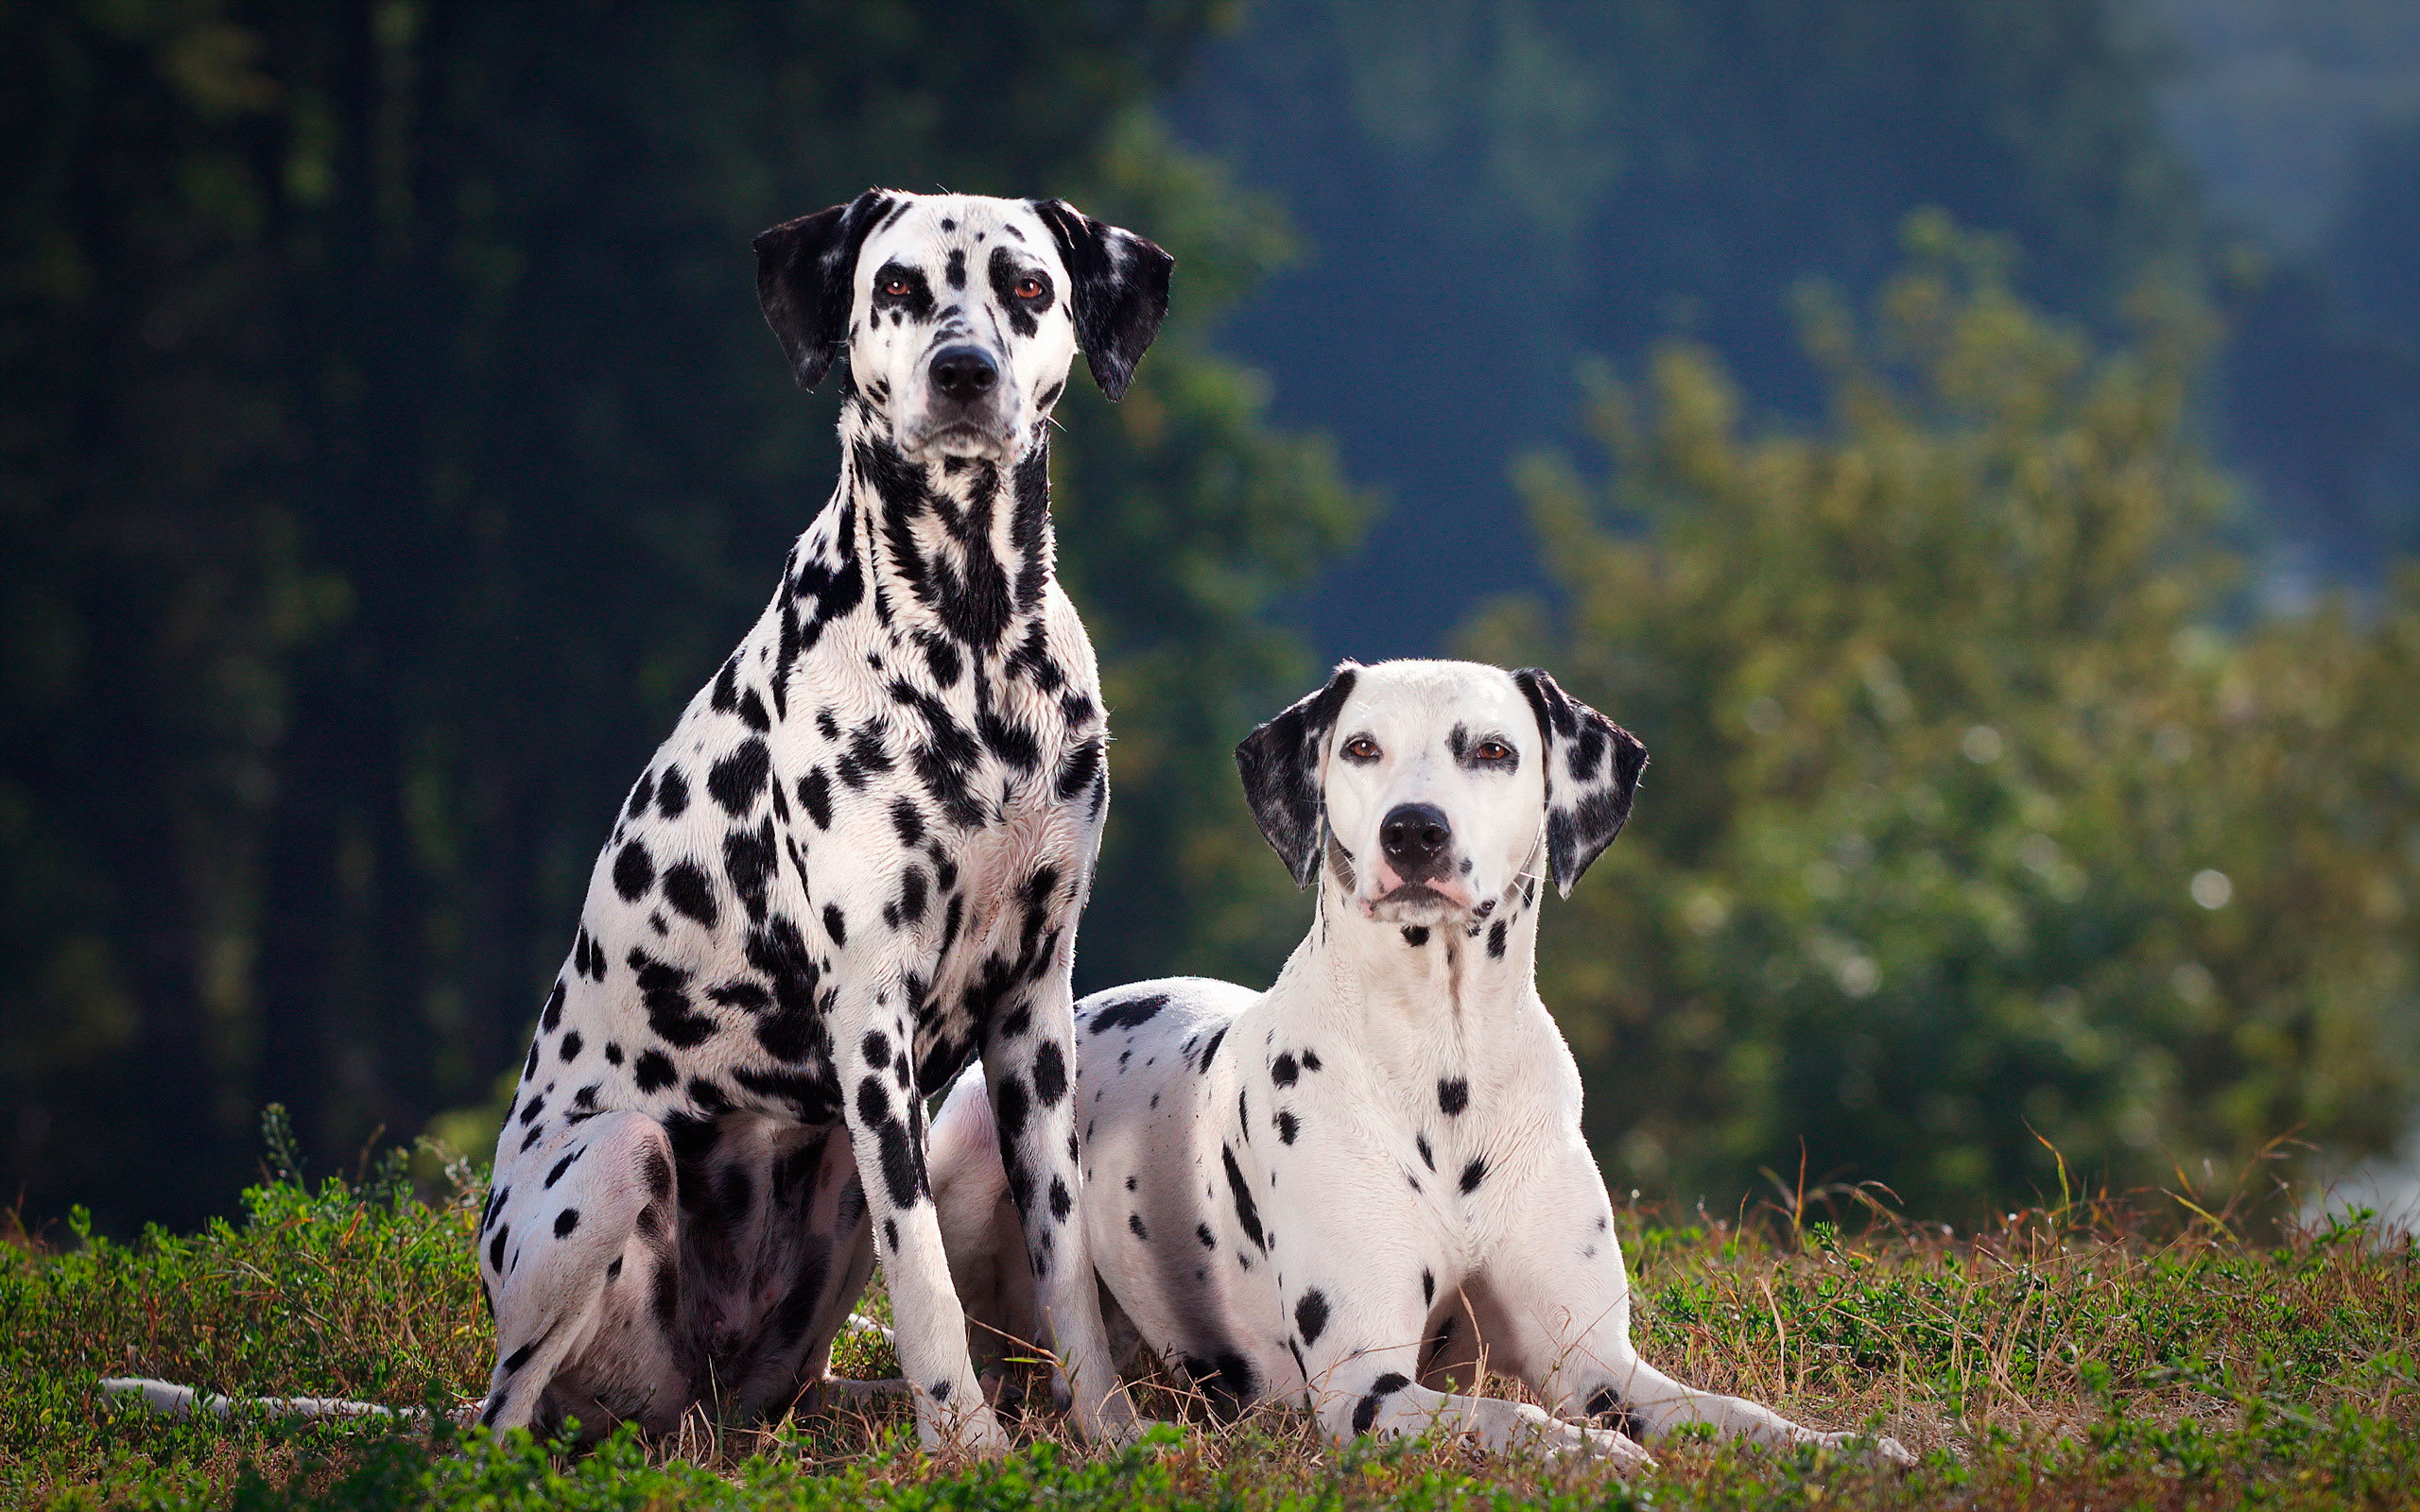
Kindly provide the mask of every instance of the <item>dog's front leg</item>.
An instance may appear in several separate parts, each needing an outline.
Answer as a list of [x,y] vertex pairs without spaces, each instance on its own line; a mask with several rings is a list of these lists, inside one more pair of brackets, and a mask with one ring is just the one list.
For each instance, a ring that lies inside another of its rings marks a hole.
[[1066,1395],[1078,1431],[1091,1442],[1125,1443],[1137,1432],[1136,1412],[1112,1364],[1080,1211],[1083,1189],[1077,1141],[1074,1098],[1073,996],[1066,953],[1063,948],[1044,977],[1004,1006],[984,1047],[984,1065],[1010,1197],[1017,1212],[1036,1286],[1044,1333],[1056,1357],[1056,1390]]
[[920,1439],[927,1449],[952,1447],[987,1455],[1005,1452],[1008,1442],[979,1387],[967,1347],[965,1318],[949,1273],[927,1177],[924,1106],[913,1089],[912,1009],[901,989],[904,972],[852,971],[846,978],[857,990],[843,990],[831,1022],[854,1026],[834,1047],[852,1144],[864,1187],[875,1248],[892,1305],[894,1349],[913,1396]]
[[[1592,1160],[1575,1137],[1557,1176],[1552,1172],[1532,1190],[1531,1200],[1508,1202],[1505,1211],[1519,1214],[1488,1267],[1486,1280],[1498,1304],[1490,1344],[1501,1365],[1535,1385],[1556,1416],[1619,1431],[1643,1442],[1690,1423],[1772,1445],[1849,1446],[1858,1435],[1810,1429],[1748,1399],[1686,1386],[1640,1359],[1631,1341],[1629,1280],[1602,1183]],[[1910,1464],[1912,1459],[1894,1438],[1876,1439],[1873,1452],[1886,1463]],[[1593,1202],[1570,1202],[1567,1195],[1594,1185]]]

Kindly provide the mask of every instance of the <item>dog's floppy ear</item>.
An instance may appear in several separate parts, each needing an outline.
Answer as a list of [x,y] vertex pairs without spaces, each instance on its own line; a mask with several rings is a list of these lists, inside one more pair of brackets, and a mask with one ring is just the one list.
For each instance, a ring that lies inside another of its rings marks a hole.
[[1070,296],[1077,337],[1100,389],[1113,403],[1123,397],[1139,360],[1155,336],[1167,311],[1174,259],[1157,245],[1130,232],[1094,220],[1060,198],[1030,203],[1050,230],[1072,284]]
[[846,343],[856,263],[867,234],[897,201],[896,197],[871,187],[849,202],[773,227],[755,237],[760,301],[766,319],[780,341],[801,388],[814,390]]
[[1322,758],[1323,744],[1357,678],[1357,663],[1341,662],[1325,686],[1255,729],[1236,748],[1236,756],[1247,800],[1264,835],[1284,861],[1299,888],[1307,885],[1318,867],[1322,829]]
[[1594,860],[1613,842],[1626,820],[1647,756],[1643,744],[1594,709],[1566,695],[1546,670],[1530,667],[1512,674],[1537,719],[1545,748],[1547,859],[1550,878],[1564,898]]

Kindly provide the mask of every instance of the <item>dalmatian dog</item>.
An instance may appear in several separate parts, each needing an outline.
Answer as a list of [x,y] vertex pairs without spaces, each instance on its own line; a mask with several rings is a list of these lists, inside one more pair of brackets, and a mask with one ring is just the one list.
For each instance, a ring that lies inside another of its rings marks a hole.
[[[1516,1446],[1646,1463],[1643,1440],[1693,1422],[1774,1443],[1840,1443],[1748,1400],[1685,1387],[1641,1359],[1630,1342],[1630,1289],[1604,1182],[1581,1134],[1582,1080],[1533,981],[1539,877],[1567,892],[1624,824],[1646,757],[1641,743],[1537,671],[1410,660],[1339,669],[1326,686],[1253,731],[1236,751],[1247,797],[1264,833],[1301,885],[1319,884],[1314,924],[1267,993],[1201,978],[1154,981],[1097,994],[1080,1005],[1076,1092],[1089,1194],[1082,1211],[1116,1332],[1137,1335],[1216,1401],[1307,1403],[1331,1438],[1443,1430],[1499,1452]],[[968,1073],[936,1118],[933,1177],[954,1273],[977,1319],[1017,1338],[1043,1329],[977,1073]],[[1546,1407],[1469,1394],[1487,1369],[1532,1386]]]
[[1116,1440],[1134,1421],[1106,1349],[1088,1251],[1072,1093],[1072,952],[1107,802],[1104,718],[1093,649],[1055,574],[1046,430],[1079,349],[1106,395],[1120,398],[1165,313],[1173,259],[1149,241],[1055,202],[872,191],[757,237],[762,310],[805,389],[845,358],[838,486],[790,552],[770,605],[683,714],[628,795],[595,869],[568,959],[546,999],[500,1140],[477,1256],[499,1337],[484,1423],[669,1426],[695,1404],[735,1418],[781,1413],[825,1378],[831,1345],[879,1257],[894,1310],[896,1349],[925,1444],[997,1452],[1005,1437],[978,1385],[929,1194],[925,1102],[978,1054],[994,1097],[1008,1190],[1080,1432]]

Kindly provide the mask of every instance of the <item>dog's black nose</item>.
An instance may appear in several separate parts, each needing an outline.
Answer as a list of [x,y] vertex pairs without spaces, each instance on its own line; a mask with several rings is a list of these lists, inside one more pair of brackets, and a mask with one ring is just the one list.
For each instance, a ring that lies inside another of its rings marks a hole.
[[1390,863],[1406,882],[1436,875],[1444,869],[1451,835],[1450,825],[1443,812],[1429,803],[1400,804],[1387,815],[1380,829],[1380,845]]
[[946,398],[963,403],[975,400],[989,392],[998,381],[998,369],[993,358],[978,347],[959,346],[945,349],[934,355],[928,372],[934,387]]

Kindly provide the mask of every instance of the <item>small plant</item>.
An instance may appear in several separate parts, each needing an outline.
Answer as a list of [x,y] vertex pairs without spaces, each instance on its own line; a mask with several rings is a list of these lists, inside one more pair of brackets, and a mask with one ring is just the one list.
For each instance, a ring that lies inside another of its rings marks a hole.
[[[1642,1349],[1686,1378],[1768,1400],[1805,1421],[1897,1435],[1923,1457],[1905,1477],[1838,1452],[1777,1452],[1681,1433],[1657,1442],[1658,1469],[1628,1484],[1599,1465],[1482,1459],[1443,1439],[1331,1449],[1299,1409],[1268,1408],[1222,1424],[1197,1396],[1160,1377],[1137,1396],[1149,1415],[1184,1422],[1122,1452],[1069,1443],[1036,1368],[1011,1369],[1003,1409],[1028,1448],[999,1465],[966,1466],[923,1455],[897,1402],[815,1409],[773,1426],[691,1419],[660,1439],[619,1430],[595,1450],[457,1429],[447,1417],[483,1389],[493,1344],[471,1251],[484,1182],[462,1161],[434,1201],[416,1198],[392,1154],[364,1160],[355,1177],[306,1182],[286,1120],[272,1108],[263,1118],[266,1180],[247,1193],[244,1217],[183,1237],[154,1229],[123,1246],[74,1224],[60,1247],[9,1227],[0,1246],[0,1502],[41,1506],[449,1508],[1011,1506],[1296,1509],[1660,1506],[2230,1505],[2247,1499],[2312,1509],[2389,1504],[2420,1481],[2420,1246],[2360,1213],[2246,1239],[2243,1214],[2213,1196],[2186,1228],[2165,1196],[2166,1228],[2122,1199],[2069,1192],[1971,1233],[1902,1219],[1873,1192],[1801,1193],[1737,1221],[1631,1203],[1621,1215]],[[241,1410],[224,1420],[167,1421],[100,1393],[102,1375],[158,1376],[233,1396],[339,1395],[424,1410],[417,1418],[312,1422]],[[843,1334],[835,1368],[864,1377],[896,1369],[878,1332]],[[888,1317],[878,1288],[858,1311]]]

